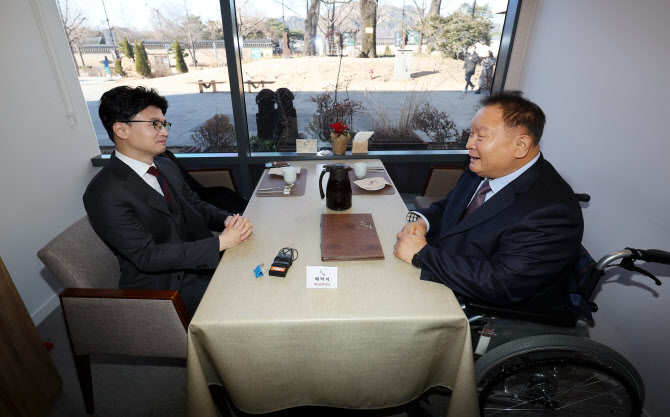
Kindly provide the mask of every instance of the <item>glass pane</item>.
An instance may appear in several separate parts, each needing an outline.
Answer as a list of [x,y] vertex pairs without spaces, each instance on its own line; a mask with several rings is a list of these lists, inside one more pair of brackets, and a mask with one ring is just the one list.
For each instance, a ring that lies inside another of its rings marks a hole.
[[[236,2],[236,10],[240,37],[242,41],[242,71],[245,85],[247,114],[252,151],[296,151],[296,139],[317,139],[317,148],[331,148],[332,123],[343,122],[352,138],[357,132],[375,131],[368,144],[370,150],[464,149],[471,120],[478,108],[479,99],[490,91],[507,5],[507,0],[483,0],[468,3],[421,0],[364,0],[357,2],[322,2],[318,0],[249,0]],[[469,78],[464,65],[467,58]],[[466,77],[471,82],[466,89]]]
[[168,149],[175,153],[204,152],[237,152],[237,147],[229,89],[219,0],[114,0],[57,0],[74,60],[78,66],[80,84],[91,116],[102,153],[111,153],[113,145],[98,116],[98,101],[105,91],[120,85],[136,86],[140,85],[155,89],[169,101],[169,107],[165,118],[173,124],[168,139]]

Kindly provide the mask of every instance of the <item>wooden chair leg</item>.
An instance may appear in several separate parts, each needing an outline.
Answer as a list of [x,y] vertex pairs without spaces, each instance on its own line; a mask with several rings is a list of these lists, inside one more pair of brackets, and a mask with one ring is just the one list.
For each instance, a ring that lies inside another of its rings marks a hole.
[[90,363],[90,355],[73,355],[76,369],[85,406],[86,411],[89,415],[94,413],[94,402],[92,384],[92,379]]
[[216,82],[215,80],[211,80],[211,84],[213,89],[214,94],[216,91],[217,93]]

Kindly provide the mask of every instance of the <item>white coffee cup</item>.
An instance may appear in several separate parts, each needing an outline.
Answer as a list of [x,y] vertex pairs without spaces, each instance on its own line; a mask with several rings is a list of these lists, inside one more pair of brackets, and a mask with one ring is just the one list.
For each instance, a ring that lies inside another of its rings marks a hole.
[[354,172],[357,179],[364,179],[367,173],[367,164],[363,162],[359,162],[354,164]]
[[295,167],[284,167],[283,170],[283,176],[284,180],[288,185],[292,185],[295,183],[297,176],[297,171]]

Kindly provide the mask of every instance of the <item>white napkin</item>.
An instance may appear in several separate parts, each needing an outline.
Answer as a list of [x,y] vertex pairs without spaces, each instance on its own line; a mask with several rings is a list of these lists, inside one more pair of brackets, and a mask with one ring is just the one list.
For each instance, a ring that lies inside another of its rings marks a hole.
[[[269,173],[270,175],[274,175],[283,176],[283,171],[284,167],[278,167],[276,168],[271,168],[269,169]],[[297,176],[298,175],[300,175],[301,169],[301,167],[299,166],[289,166],[296,169]]]
[[364,131],[366,132],[361,131],[356,134],[353,140],[355,142],[363,142],[368,140],[374,133],[374,131]]
[[354,181],[354,183],[361,188],[372,191],[381,189],[390,184],[385,178],[381,177],[373,177],[371,178],[366,178],[359,180]]

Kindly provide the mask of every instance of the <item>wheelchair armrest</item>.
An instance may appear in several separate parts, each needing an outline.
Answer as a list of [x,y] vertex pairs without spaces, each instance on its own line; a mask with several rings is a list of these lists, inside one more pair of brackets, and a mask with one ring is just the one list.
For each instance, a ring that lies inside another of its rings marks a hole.
[[569,312],[564,312],[560,311],[554,312],[535,312],[522,310],[511,307],[498,306],[486,304],[476,301],[465,301],[465,310],[467,313],[502,318],[523,320],[563,327],[575,327],[577,320],[575,315]]

